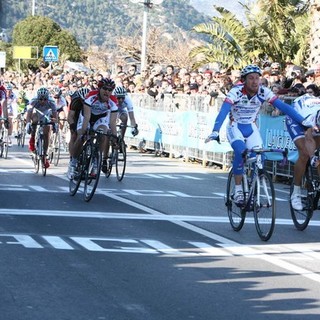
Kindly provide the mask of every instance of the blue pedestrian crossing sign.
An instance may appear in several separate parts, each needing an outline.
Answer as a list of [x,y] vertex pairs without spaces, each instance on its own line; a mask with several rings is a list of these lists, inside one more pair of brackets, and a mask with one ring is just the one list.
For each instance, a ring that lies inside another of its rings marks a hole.
[[43,49],[43,55],[44,61],[49,62],[54,62],[58,61],[59,51],[57,46],[44,46]]

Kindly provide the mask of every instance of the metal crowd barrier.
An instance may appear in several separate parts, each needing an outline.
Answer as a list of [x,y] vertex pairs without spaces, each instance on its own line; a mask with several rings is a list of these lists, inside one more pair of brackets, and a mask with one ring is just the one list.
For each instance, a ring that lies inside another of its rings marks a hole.
[[[147,94],[131,94],[134,106],[136,120],[139,125],[140,134],[133,138],[127,131],[126,140],[128,144],[141,149],[148,150],[157,154],[165,154],[170,157],[175,158],[183,157],[187,161],[191,160],[199,162],[204,166],[215,164],[221,166],[223,170],[227,170],[231,165],[233,157],[233,153],[231,149],[223,151],[215,151],[213,146],[211,150],[205,150],[202,143],[209,133],[211,132],[215,117],[219,110],[223,101],[224,97],[220,96],[216,98],[212,98],[208,95],[166,94],[155,98]],[[293,166],[290,162],[286,167],[280,167],[278,161],[268,161],[267,166],[268,170],[274,177],[279,176],[292,177]],[[183,120],[187,113],[193,119],[190,123],[189,119],[186,125],[194,125],[194,132],[184,130],[185,124]],[[271,114],[274,108],[267,104],[261,110],[261,114]],[[293,99],[289,97],[283,97],[288,104]],[[181,136],[183,132],[187,132],[185,139]],[[226,142],[226,138],[222,132],[221,136]],[[169,135],[173,139],[165,139]],[[158,118],[161,119],[157,124]]]

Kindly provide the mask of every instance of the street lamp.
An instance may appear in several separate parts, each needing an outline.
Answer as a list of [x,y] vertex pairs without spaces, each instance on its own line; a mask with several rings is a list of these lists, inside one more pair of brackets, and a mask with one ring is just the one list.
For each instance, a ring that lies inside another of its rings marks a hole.
[[148,10],[153,7],[154,3],[156,5],[162,4],[163,0],[129,0],[133,3],[142,3],[144,6],[143,22],[142,39],[141,59],[141,70],[144,70],[146,65],[146,56],[147,36],[147,18]]

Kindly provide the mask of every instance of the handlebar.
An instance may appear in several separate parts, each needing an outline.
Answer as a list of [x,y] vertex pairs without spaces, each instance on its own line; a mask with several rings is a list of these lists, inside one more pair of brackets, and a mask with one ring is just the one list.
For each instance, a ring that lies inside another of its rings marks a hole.
[[281,163],[283,166],[287,164],[288,160],[288,148],[282,149],[277,149],[271,148],[267,149],[263,148],[253,148],[251,149],[247,149],[243,152],[242,153],[242,157],[245,161],[246,160],[249,153],[263,154],[264,153],[281,153],[283,157],[283,159]]

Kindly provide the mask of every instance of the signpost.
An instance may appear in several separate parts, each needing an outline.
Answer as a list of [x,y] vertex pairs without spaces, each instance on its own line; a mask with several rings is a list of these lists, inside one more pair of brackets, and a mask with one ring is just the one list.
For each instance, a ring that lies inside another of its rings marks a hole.
[[43,49],[43,58],[45,62],[57,62],[59,57],[59,51],[57,46],[44,46]]

